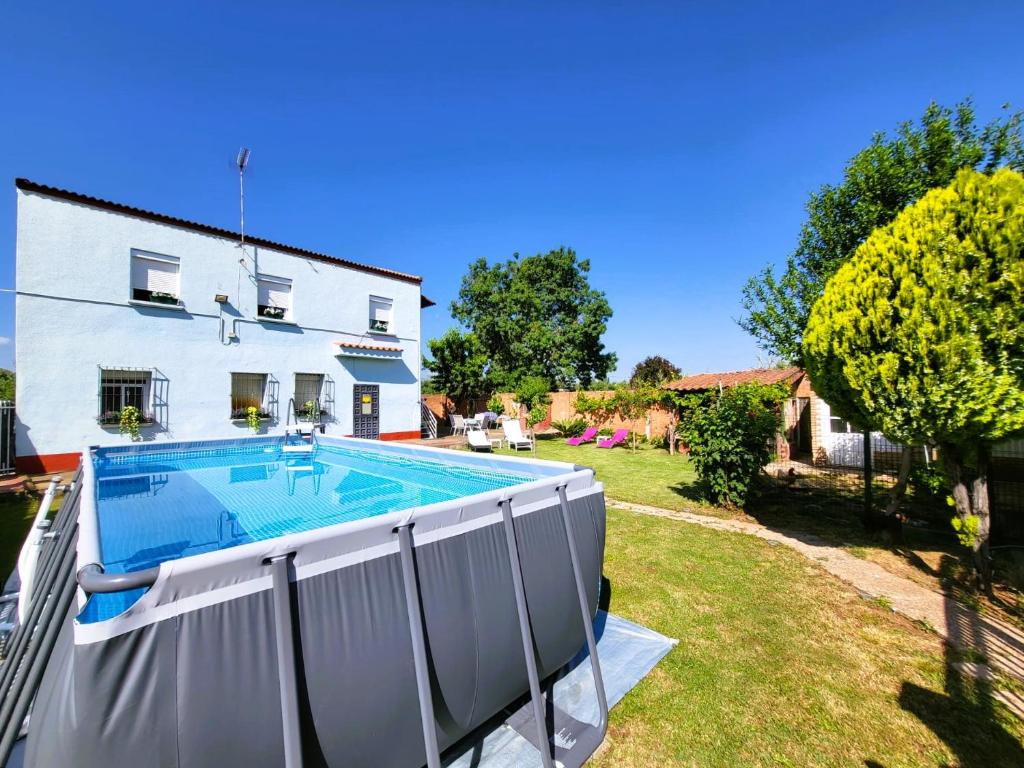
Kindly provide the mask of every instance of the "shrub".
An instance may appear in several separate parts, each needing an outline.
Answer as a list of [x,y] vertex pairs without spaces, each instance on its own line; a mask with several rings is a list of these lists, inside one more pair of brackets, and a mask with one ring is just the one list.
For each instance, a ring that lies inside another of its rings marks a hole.
[[120,412],[119,419],[119,433],[128,435],[132,441],[138,441],[140,438],[139,428],[142,420],[142,415],[138,408],[128,405],[123,408]]
[[500,396],[496,394],[487,401],[487,410],[496,414],[497,417],[505,414],[505,406]]
[[782,425],[780,405],[788,394],[780,385],[745,384],[721,391],[714,390],[691,399],[684,410],[682,432],[690,451],[691,460],[710,500],[717,504],[743,505],[747,500],[761,468],[769,461],[774,451],[774,439]]
[[581,435],[587,428],[587,420],[578,417],[577,418],[555,421],[552,422],[552,427],[565,437],[576,437]]

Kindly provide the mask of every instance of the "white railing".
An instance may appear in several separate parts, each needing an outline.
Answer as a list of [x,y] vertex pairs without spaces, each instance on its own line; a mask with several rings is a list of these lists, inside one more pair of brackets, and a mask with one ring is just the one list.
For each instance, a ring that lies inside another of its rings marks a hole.
[[434,439],[438,437],[438,425],[436,416],[427,405],[425,400],[421,400],[421,433],[426,433],[427,438]]
[[15,470],[15,405],[13,401],[6,401],[0,400],[0,474],[12,472]]

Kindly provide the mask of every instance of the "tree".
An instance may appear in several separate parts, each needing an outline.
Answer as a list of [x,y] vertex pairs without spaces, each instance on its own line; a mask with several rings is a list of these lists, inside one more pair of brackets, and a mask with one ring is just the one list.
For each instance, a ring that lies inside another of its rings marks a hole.
[[550,383],[542,377],[536,376],[526,376],[519,383],[516,389],[515,394],[518,403],[525,410],[528,427],[532,428],[544,420],[547,416],[547,407],[550,402]]
[[5,369],[0,368],[0,400],[14,400],[15,394],[15,372]]
[[490,360],[489,375],[497,388],[512,389],[525,375],[542,376],[559,389],[588,384],[605,376],[615,367],[616,355],[605,352],[601,339],[612,312],[604,293],[591,288],[588,277],[590,265],[588,260],[578,260],[573,249],[559,248],[548,253],[522,258],[517,253],[508,261],[490,265],[482,258],[471,264],[462,281],[458,298],[451,306],[452,315],[476,335]]
[[682,430],[695,469],[711,501],[717,504],[742,506],[752,493],[757,476],[771,457],[777,436],[782,427],[781,404],[789,395],[786,386],[751,383],[719,390],[714,389],[704,393],[686,396],[683,407]]
[[444,392],[453,400],[462,401],[487,392],[489,388],[486,370],[488,360],[485,351],[473,333],[463,333],[456,329],[451,329],[438,339],[431,339],[428,344],[433,359],[423,358],[423,367],[432,373],[431,386],[435,391]]
[[643,384],[658,386],[681,377],[681,370],[664,357],[657,355],[648,357],[636,364],[631,374],[630,385],[634,387]]
[[908,121],[899,125],[894,135],[875,134],[870,145],[855,155],[845,168],[842,182],[835,186],[826,184],[810,196],[807,205],[807,219],[802,227],[797,246],[779,277],[770,266],[746,282],[741,300],[747,316],[738,321],[768,353],[794,365],[802,362],[801,342],[812,305],[820,297],[826,282],[876,228],[888,224],[907,206],[932,189],[949,185],[960,168],[972,168],[989,173],[1004,165],[1024,171],[1024,144],[1021,132],[1021,113],[1011,113],[979,129],[970,100],[951,109],[932,103],[926,109],[918,127]]
[[644,384],[637,387],[630,387],[623,385],[616,385],[610,395],[588,396],[583,390],[578,391],[574,405],[577,412],[586,418],[592,418],[600,424],[618,415],[621,420],[630,422],[632,441],[632,452],[636,451],[638,431],[636,427],[639,420],[646,417],[650,409],[662,400],[662,393],[658,388]]
[[1024,430],[1024,206],[1024,176],[1004,168],[989,177],[970,170],[961,171],[949,187],[930,192],[885,227],[873,233],[829,281],[821,298],[814,304],[802,348],[815,389],[844,414],[859,414],[875,423],[888,438],[910,444],[937,443],[950,483],[962,542],[971,547],[980,585],[990,590],[988,460],[992,443]]

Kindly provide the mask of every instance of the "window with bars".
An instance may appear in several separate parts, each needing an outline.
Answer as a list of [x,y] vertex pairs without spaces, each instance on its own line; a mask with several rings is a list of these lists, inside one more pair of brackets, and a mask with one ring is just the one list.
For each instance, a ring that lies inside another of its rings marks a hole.
[[258,411],[260,418],[269,418],[270,414],[266,410],[264,403],[266,391],[267,374],[257,373],[231,373],[231,419],[246,419],[249,407],[255,407]]
[[295,373],[294,399],[295,415],[301,418],[315,419],[328,413],[324,408],[323,397],[324,374]]
[[99,419],[101,424],[120,424],[120,411],[129,406],[133,406],[142,414],[142,423],[151,423],[153,419],[150,396],[152,383],[152,371],[140,369],[101,369],[99,389]]
[[373,332],[386,333],[393,333],[393,300],[389,298],[374,296],[370,296],[369,307],[369,330]]
[[280,320],[291,320],[292,311],[291,300],[292,283],[290,279],[259,274],[257,278],[258,295],[257,300],[258,317]]
[[839,417],[832,416],[830,419],[830,433],[855,433],[859,431],[852,426],[849,422]]
[[134,250],[131,254],[131,274],[132,296],[134,300],[173,305],[179,305],[180,285],[180,260],[175,257]]

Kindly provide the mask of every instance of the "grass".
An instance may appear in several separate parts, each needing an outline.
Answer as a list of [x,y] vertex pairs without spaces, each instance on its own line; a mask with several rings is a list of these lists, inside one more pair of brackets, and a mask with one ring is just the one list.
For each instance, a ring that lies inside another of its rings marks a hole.
[[0,494],[0,587],[14,567],[20,549],[39,505],[39,497],[23,493],[13,494]]
[[679,645],[613,710],[608,744],[592,764],[599,767],[669,765],[689,766],[846,765],[899,767],[928,765],[993,766],[1024,765],[1024,725],[991,699],[987,684],[961,678],[949,665],[962,659],[944,648],[937,637],[858,595],[786,547],[773,547],[756,538],[613,509],[609,513],[606,570],[612,584],[611,610],[680,640]]
[[[656,449],[646,445],[638,446],[635,455],[629,447],[621,446],[610,449],[598,449],[595,445],[567,446],[562,438],[542,438],[537,441],[537,458],[580,464],[594,469],[599,480],[604,483],[607,495],[611,498],[625,502],[651,505],[677,511],[694,505],[696,475],[688,458],[678,454],[672,457],[665,449]],[[515,451],[503,449],[497,452],[515,455]],[[520,450],[519,455],[528,455]]]
[[[537,443],[537,458],[573,462],[594,468],[610,499],[720,517],[746,516],[771,528],[812,533],[835,545],[844,547],[852,554],[935,591],[942,592],[966,604],[1024,628],[1024,553],[1015,562],[1008,553],[997,564],[996,598],[991,600],[974,592],[971,567],[951,530],[943,523],[933,523],[923,528],[905,525],[903,544],[893,547],[882,536],[866,532],[860,520],[860,490],[853,474],[836,472],[840,479],[849,478],[850,487],[844,489],[839,481],[800,490],[773,489],[752,500],[742,511],[713,507],[702,501],[696,484],[697,477],[686,455],[671,456],[664,450],[642,445],[635,454],[622,446],[607,451],[593,446],[568,447],[561,438],[542,437]],[[883,500],[888,486],[876,483],[876,497]],[[1007,580],[1008,574],[1019,577],[1019,581]]]

